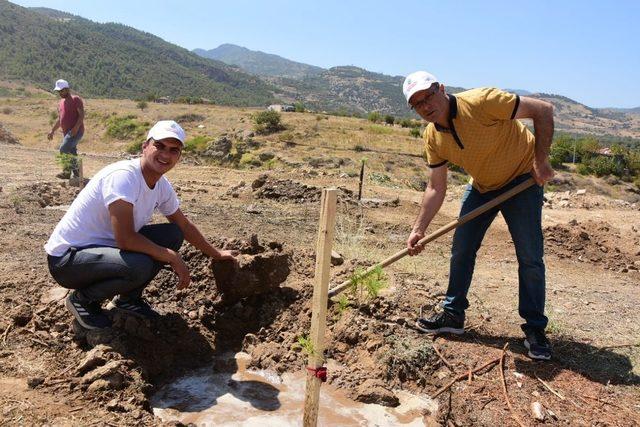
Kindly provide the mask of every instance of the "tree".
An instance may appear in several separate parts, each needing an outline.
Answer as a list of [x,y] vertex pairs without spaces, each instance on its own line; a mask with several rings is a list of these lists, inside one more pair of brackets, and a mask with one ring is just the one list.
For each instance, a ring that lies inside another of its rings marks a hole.
[[148,107],[148,103],[146,101],[142,100],[137,102],[136,107],[140,109],[142,111]]

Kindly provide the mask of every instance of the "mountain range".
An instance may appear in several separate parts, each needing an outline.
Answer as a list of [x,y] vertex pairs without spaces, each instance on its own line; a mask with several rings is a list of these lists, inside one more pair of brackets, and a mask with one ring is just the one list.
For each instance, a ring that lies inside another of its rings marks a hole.
[[[55,79],[65,78],[71,82],[73,88],[84,96],[138,99],[151,95],[202,100],[223,105],[248,106],[264,106],[274,103],[301,103],[310,110],[362,115],[375,111],[400,117],[412,117],[401,91],[403,76],[391,76],[350,65],[325,68],[294,61],[275,55],[228,44],[210,50],[198,49],[191,51],[165,41],[154,35],[117,23],[98,23],[68,13],[46,8],[26,8],[0,0],[0,80],[18,80],[50,91]],[[640,138],[640,107],[632,109],[594,109],[560,95],[535,93],[520,89],[508,89],[514,92],[547,100],[556,106],[556,128],[575,133],[592,133],[614,137]],[[449,93],[457,93],[465,88],[448,86]]]
[[99,24],[80,17],[46,8],[27,9],[4,0],[0,0],[0,78],[27,81],[50,91],[57,78],[66,78],[74,89],[87,96],[139,98],[151,94],[159,96],[206,98],[220,104],[250,106],[267,104],[275,101],[273,94],[275,88],[257,77],[241,71],[222,62],[203,58],[183,48],[167,42],[154,35],[123,25],[114,23]]

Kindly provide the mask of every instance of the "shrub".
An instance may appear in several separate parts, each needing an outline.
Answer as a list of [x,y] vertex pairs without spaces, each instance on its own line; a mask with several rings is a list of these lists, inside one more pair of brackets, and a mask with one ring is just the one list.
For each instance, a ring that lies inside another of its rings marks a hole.
[[204,151],[207,147],[207,145],[210,140],[207,136],[197,136],[186,141],[183,150],[188,153],[194,153]]
[[415,138],[420,138],[421,136],[421,132],[420,128],[416,127],[410,128],[409,135]]
[[4,107],[2,110],[2,113],[8,115],[13,113],[13,110],[12,109],[8,107]]
[[176,117],[175,121],[179,123],[199,122],[205,120],[205,118],[203,115],[191,113],[186,113],[188,114],[183,114],[177,117]]
[[125,149],[126,152],[130,154],[137,154],[141,153],[143,141],[139,140],[140,141],[135,141],[129,144]]
[[386,124],[393,125],[395,122],[395,118],[391,115],[385,115],[384,117],[384,121]]
[[142,100],[137,102],[136,107],[140,109],[142,111],[148,107],[148,103],[146,101]]
[[420,125],[420,123],[413,120],[411,119],[405,118],[401,120],[400,120],[399,124],[404,128],[419,127]]
[[239,163],[242,166],[255,166],[257,167],[262,165],[262,162],[258,159],[251,153],[243,153],[241,157]]
[[303,103],[301,102],[296,102],[294,105],[294,110],[295,112],[299,112],[303,113],[305,112],[305,108]]
[[278,111],[267,110],[256,113],[253,118],[255,124],[254,129],[257,133],[262,134],[268,134],[277,132],[281,130],[285,129],[285,127],[281,122],[281,115]]
[[58,153],[54,156],[56,157],[56,161],[60,166],[65,173],[69,173],[71,172],[76,161],[76,156],[66,153]]
[[121,117],[119,116],[113,116],[107,119],[107,127],[106,134],[110,137],[123,140],[137,138],[143,138],[149,125],[149,122],[139,122],[134,114]]
[[377,123],[381,121],[381,115],[379,112],[375,111],[368,113],[367,119],[372,122]]

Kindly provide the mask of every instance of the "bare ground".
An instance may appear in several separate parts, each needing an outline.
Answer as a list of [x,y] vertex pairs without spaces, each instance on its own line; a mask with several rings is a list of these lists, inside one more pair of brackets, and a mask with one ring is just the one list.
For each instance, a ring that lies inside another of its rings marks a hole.
[[[6,424],[159,424],[149,411],[148,398],[160,385],[227,352],[244,350],[252,354],[252,365],[284,372],[304,369],[306,355],[294,345],[309,329],[318,205],[315,189],[336,184],[355,192],[357,178],[273,171],[269,179],[284,186],[285,197],[267,197],[276,191],[256,191],[250,185],[262,172],[184,163],[169,175],[183,201],[183,209],[215,243],[251,252],[257,243],[284,253],[289,273],[283,284],[265,295],[250,297],[232,305],[223,302],[208,260],[188,246],[182,250],[193,272],[193,284],[187,291],[175,291],[173,273],[164,270],[149,288],[148,297],[165,315],[153,324],[119,316],[112,331],[85,334],[76,332],[49,275],[42,246],[77,190],[58,181],[51,149],[2,145],[0,164],[0,240],[3,249],[0,264],[0,418]],[[457,376],[499,356],[508,342],[504,372],[513,413],[505,403],[497,365],[457,383],[438,397],[439,412],[424,415],[426,424],[459,425],[511,425],[516,415],[526,425],[537,425],[530,408],[533,401],[543,404],[550,425],[638,425],[640,421],[640,355],[639,306],[640,213],[636,207],[601,198],[583,208],[587,196],[571,196],[564,208],[553,202],[544,212],[548,275],[547,304],[555,360],[549,363],[532,362],[524,355],[517,311],[517,263],[505,224],[499,217],[489,231],[479,255],[468,311],[468,333],[459,338],[423,336],[410,326],[421,307],[434,309],[447,286],[449,235],[431,244],[422,256],[403,260],[388,269],[389,287],[373,300],[353,301],[342,312],[335,303],[329,312],[328,357],[332,363],[328,381],[349,391],[354,398],[393,405],[393,390],[400,388],[430,395]],[[385,200],[399,199],[398,205],[358,207],[345,191],[339,207],[336,246],[346,257],[345,264],[333,268],[334,282],[344,281],[356,266],[369,264],[401,249],[419,205],[420,192],[379,186],[368,188],[369,195]],[[455,186],[432,227],[440,226],[457,216],[459,187]],[[84,157],[87,177],[116,158],[110,156],[90,152]],[[374,395],[366,391],[380,388],[385,391]]]

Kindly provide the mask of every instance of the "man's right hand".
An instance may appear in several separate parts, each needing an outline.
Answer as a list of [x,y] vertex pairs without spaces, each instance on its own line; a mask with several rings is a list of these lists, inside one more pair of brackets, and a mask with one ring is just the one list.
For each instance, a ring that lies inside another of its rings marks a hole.
[[188,287],[190,283],[190,277],[189,268],[177,252],[174,259],[170,263],[171,267],[177,275],[179,280],[177,286],[178,290],[184,289]]
[[52,132],[49,132],[47,136],[47,138],[50,142],[53,138],[54,134],[53,130]]
[[421,232],[413,230],[408,238],[407,243],[408,254],[412,256],[419,254],[424,249],[424,245],[418,244],[418,241],[424,237],[424,232]]

